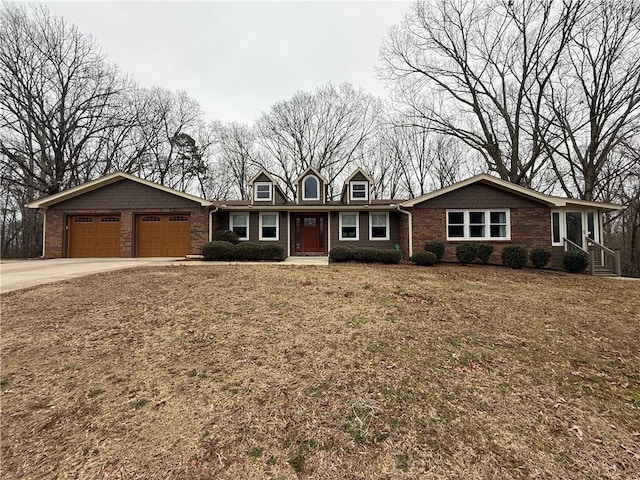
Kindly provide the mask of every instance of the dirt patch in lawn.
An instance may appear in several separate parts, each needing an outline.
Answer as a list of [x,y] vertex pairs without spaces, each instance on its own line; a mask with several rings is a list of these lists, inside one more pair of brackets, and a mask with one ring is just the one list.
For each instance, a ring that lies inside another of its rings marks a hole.
[[439,266],[431,268],[340,265],[335,267],[224,266],[146,268],[101,274],[2,295],[2,478],[419,478],[638,478],[640,466],[640,283],[484,267]]

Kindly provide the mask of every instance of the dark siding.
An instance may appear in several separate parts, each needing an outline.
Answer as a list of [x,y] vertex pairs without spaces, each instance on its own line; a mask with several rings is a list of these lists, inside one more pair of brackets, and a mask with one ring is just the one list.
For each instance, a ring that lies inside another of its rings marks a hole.
[[275,188],[275,204],[277,205],[281,205],[287,202],[286,198],[282,193],[279,188]]
[[354,181],[367,181],[368,183],[368,179],[361,173],[363,172],[358,171],[353,177],[351,180]]
[[255,181],[256,182],[267,182],[272,183],[271,179],[264,173],[261,173]]
[[418,204],[414,207],[419,208],[471,209],[476,208],[486,209],[493,208],[534,208],[544,206],[541,202],[537,202],[528,198],[518,195],[487,185],[479,183],[475,183]]
[[189,208],[200,207],[200,203],[129,180],[124,179],[119,181],[56,204],[48,208],[58,210],[85,209],[89,210],[102,209],[116,210],[121,209],[144,209]]
[[398,212],[390,212],[389,223],[390,233],[390,240],[386,241],[369,240],[369,211],[361,211],[359,214],[359,241],[339,241],[339,213],[335,211],[335,216],[331,212],[330,217],[330,243],[331,249],[338,246],[353,247],[370,247],[382,249],[391,249],[396,244],[400,244],[400,220]]
[[259,243],[277,243],[283,247],[285,256],[286,256],[288,239],[287,234],[287,216],[286,212],[275,212],[271,211],[267,213],[277,214],[279,219],[279,241],[260,241],[260,225],[259,212],[250,212],[249,225],[249,241]]

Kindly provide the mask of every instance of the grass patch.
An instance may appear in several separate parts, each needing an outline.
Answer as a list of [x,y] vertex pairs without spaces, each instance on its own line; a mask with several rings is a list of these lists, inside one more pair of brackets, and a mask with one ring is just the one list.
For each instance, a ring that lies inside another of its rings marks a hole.
[[53,478],[56,471],[79,478],[155,478],[178,479],[233,478],[420,478],[427,470],[432,478],[599,478],[622,479],[640,477],[640,283],[487,267],[441,265],[428,271],[411,266],[344,265],[293,268],[277,265],[211,266],[175,269],[159,267],[110,272],[2,295],[1,377],[2,397],[2,469],[7,478]]

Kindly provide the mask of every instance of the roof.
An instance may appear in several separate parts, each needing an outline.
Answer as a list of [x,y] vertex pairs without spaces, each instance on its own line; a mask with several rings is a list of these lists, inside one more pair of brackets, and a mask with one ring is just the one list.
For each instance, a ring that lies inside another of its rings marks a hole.
[[344,181],[344,185],[346,185],[359,173],[363,175],[369,182],[370,183],[374,183],[374,181],[367,172],[366,172],[360,167],[359,167]]
[[312,166],[310,166],[302,172],[295,180],[295,183],[297,183],[303,178],[311,172],[326,184],[329,183],[327,179],[315,168]]
[[278,185],[278,183],[276,179],[268,172],[263,168],[262,168],[250,179],[246,182],[250,185],[252,185],[263,173],[273,184]]
[[528,198],[535,200],[548,206],[557,208],[574,206],[598,208],[605,211],[620,210],[625,207],[614,204],[571,199],[543,194],[531,189],[498,178],[487,174],[479,174],[465,180],[431,192],[416,198],[406,201],[401,204],[402,207],[412,207],[418,204],[476,183],[482,183]]
[[240,210],[243,211],[251,210],[262,211],[270,210],[281,211],[336,211],[359,210],[378,210],[387,211],[395,209],[402,200],[394,200],[375,200],[368,204],[348,205],[339,201],[329,201],[324,204],[310,205],[302,205],[289,201],[284,204],[274,205],[252,205],[250,201],[224,200],[214,202],[215,206],[224,211]]
[[45,197],[29,203],[25,207],[34,209],[38,208],[45,209],[50,206],[55,204],[84,194],[122,180],[128,180],[190,200],[200,204],[202,206],[211,206],[212,202],[156,183],[122,172],[116,172],[53,195]]

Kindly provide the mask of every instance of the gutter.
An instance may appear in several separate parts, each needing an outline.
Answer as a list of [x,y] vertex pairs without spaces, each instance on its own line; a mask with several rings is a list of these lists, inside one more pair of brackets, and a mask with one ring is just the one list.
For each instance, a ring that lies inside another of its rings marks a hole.
[[413,235],[412,214],[410,211],[404,210],[399,206],[397,208],[398,211],[407,215],[408,217],[408,247],[409,257],[410,259],[413,255]]

